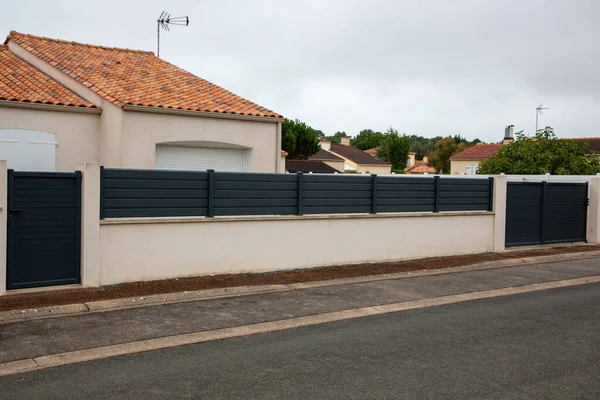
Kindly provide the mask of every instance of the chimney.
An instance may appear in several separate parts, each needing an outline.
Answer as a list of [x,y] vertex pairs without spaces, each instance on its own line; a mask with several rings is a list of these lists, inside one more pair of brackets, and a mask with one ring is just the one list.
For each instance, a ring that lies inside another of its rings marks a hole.
[[415,163],[416,153],[412,152],[411,152],[409,153],[408,154],[408,166],[413,166]]
[[341,145],[348,146],[350,146],[350,137],[346,136],[345,136],[341,138]]
[[428,163],[428,156],[424,156],[423,159],[423,163],[424,161],[427,165]]
[[320,141],[321,149],[326,150],[330,150],[331,146],[331,142],[330,141],[325,139],[321,139]]
[[505,133],[503,141],[503,145],[504,143],[505,145],[511,143],[514,139],[514,132],[513,134],[514,129],[514,125],[509,125],[505,127]]

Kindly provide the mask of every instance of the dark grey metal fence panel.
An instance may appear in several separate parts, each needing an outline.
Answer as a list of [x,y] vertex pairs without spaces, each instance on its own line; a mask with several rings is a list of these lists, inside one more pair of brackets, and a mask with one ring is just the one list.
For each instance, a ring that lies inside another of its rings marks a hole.
[[489,179],[450,178],[441,178],[439,185],[439,211],[455,211],[476,210],[487,211],[490,207],[490,199],[492,192]]
[[383,176],[378,178],[377,208],[378,212],[430,212],[434,211],[435,197],[435,183],[433,177],[429,178],[423,178],[393,177]]
[[[304,174],[303,195],[303,206],[304,214],[356,213],[370,213],[372,209],[372,190],[373,188],[371,176],[327,175]],[[327,197],[322,196],[325,192],[329,194]]]
[[545,216],[543,225],[544,243],[578,242],[586,240],[587,208],[588,183],[548,183],[546,187],[544,211]]
[[184,171],[145,170],[115,169],[103,169],[101,212],[102,218],[144,217],[191,216],[203,216],[207,215],[208,197],[208,172]]
[[298,203],[297,194],[297,176],[293,174],[242,173],[217,172],[215,176],[215,216],[256,215],[296,215]]
[[101,216],[108,218],[133,217],[190,216],[282,215],[349,213],[422,212],[464,210],[485,210],[489,208],[491,192],[490,180],[484,179],[462,179],[423,177],[357,175],[248,173],[136,170],[103,169],[102,174]]
[[542,183],[537,182],[525,183],[516,183],[508,182],[507,187],[507,201],[505,239],[505,243],[506,247],[518,245],[534,245],[542,243],[541,230],[541,211],[542,189]]
[[7,267],[7,289],[14,289],[80,283],[81,189],[81,176],[79,172],[75,173],[20,172],[8,171],[8,210]]

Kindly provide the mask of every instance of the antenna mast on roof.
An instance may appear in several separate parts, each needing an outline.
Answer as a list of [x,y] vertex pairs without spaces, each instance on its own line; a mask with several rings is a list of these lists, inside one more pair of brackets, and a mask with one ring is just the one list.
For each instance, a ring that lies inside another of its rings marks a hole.
[[160,30],[161,26],[164,30],[170,31],[169,25],[188,26],[189,24],[189,20],[188,16],[180,17],[171,17],[167,12],[163,11],[159,17],[157,21],[157,57],[159,57],[160,47]]

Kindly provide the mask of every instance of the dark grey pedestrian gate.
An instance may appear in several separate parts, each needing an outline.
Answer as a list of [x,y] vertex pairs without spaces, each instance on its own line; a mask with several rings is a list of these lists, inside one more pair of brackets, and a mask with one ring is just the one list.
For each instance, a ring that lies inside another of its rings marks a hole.
[[7,260],[7,289],[14,289],[80,283],[81,193],[81,172],[68,173],[17,172],[8,170],[8,215]]
[[587,205],[588,183],[513,182],[509,182],[507,188],[506,243],[507,247],[516,246],[574,242],[582,242],[586,240]]

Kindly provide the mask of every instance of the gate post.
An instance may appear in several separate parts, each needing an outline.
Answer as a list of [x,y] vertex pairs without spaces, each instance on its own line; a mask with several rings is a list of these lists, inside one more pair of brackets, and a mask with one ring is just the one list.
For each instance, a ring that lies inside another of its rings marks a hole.
[[507,176],[503,175],[498,176],[494,176],[493,189],[493,200],[494,222],[493,249],[494,252],[501,252],[505,250],[506,213],[507,195]]
[[101,181],[100,164],[96,163],[80,163],[77,168],[82,172],[81,197],[81,284],[84,286],[100,286],[100,191]]
[[8,203],[7,204],[8,196],[8,184],[7,186],[8,179],[7,160],[0,160],[0,240],[0,297],[6,293],[7,256],[7,225]]
[[600,177],[592,177],[589,182],[589,207],[587,219],[587,225],[586,238],[588,243],[596,244],[600,244]]

